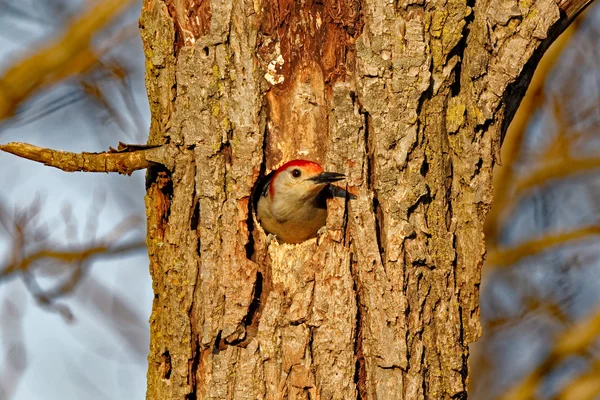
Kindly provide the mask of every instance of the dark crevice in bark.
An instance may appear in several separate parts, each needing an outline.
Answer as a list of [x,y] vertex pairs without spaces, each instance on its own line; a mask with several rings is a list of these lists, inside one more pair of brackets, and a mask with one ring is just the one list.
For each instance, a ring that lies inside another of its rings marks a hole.
[[172,367],[170,354],[168,350],[164,350],[166,351],[162,353],[163,363],[162,367],[163,371],[162,378],[165,379],[170,379],[171,371]]
[[462,391],[456,394],[451,397],[452,399],[461,400],[467,400],[467,391]]
[[193,198],[192,204],[193,211],[190,220],[190,230],[195,233],[196,239],[196,254],[199,258],[201,255],[201,237],[200,233],[198,229],[200,221],[200,202],[197,193],[196,179],[194,181]]
[[160,190],[171,199],[173,192],[173,186],[171,176],[171,172],[163,165],[159,164],[151,167],[147,169],[146,184],[146,191],[154,184],[158,184]]
[[422,204],[426,206],[432,203],[432,199],[429,186],[427,184],[427,193],[426,193],[418,198],[416,202],[407,209],[407,221],[413,213],[417,210],[418,206]]
[[[453,241],[453,245],[454,253],[453,265],[456,265],[456,249],[455,242],[456,238],[454,233],[456,229],[453,229],[453,218],[454,214],[453,209],[453,197],[449,196],[447,200],[446,221],[446,227],[447,231],[452,233],[454,236]],[[451,193],[453,189],[455,184],[451,178],[448,188],[448,193]],[[452,161],[449,166],[450,170],[450,177],[454,177],[454,166]]]
[[493,117],[485,120],[482,124],[477,124],[474,129],[475,134],[472,135],[472,141],[473,143],[485,133],[489,131],[490,126],[497,120],[500,111],[505,104],[502,102],[500,102],[493,112]]
[[230,134],[228,130],[227,136],[227,140],[223,143],[222,143],[220,151],[222,152],[224,158],[223,175],[223,192],[225,196],[224,203],[228,200],[228,193],[231,192],[227,190],[228,173],[228,169],[231,168],[232,162],[231,146],[229,138]]
[[250,198],[248,208],[247,229],[248,227],[248,241],[245,246],[246,254],[247,259],[253,261],[255,249],[254,228],[254,218],[256,211],[258,202],[265,186],[272,176],[273,172],[265,176],[266,168],[267,131],[267,125],[266,123],[263,131],[262,154],[262,161],[260,165],[259,175],[250,193]]
[[[307,346],[308,348],[309,358],[314,361],[314,331],[315,327],[311,326],[309,326],[309,338]],[[310,399],[310,392],[307,391],[308,394]]]
[[[456,233],[453,232],[452,242],[453,254],[454,256],[452,262],[453,281],[453,285],[456,289],[457,288],[459,287],[457,279],[457,274],[460,273],[457,269],[458,265],[458,256],[457,241],[457,237]],[[461,317],[461,335],[462,333],[462,313],[458,313]],[[460,289],[457,294],[458,298],[459,302],[460,300],[460,295],[461,297]]]
[[272,286],[271,283],[270,265],[263,260],[257,260],[256,257],[264,257],[266,249],[257,249],[256,245],[264,244],[262,240],[257,240],[255,236],[260,234],[255,225],[255,221],[259,223],[256,217],[256,211],[259,199],[273,175],[275,170],[266,175],[267,163],[267,159],[266,155],[267,147],[267,124],[265,123],[263,132],[262,153],[262,159],[258,176],[250,194],[247,223],[248,231],[248,241],[245,245],[246,255],[247,259],[257,263],[257,272],[255,284],[253,292],[253,298],[246,314],[242,321],[246,328],[245,336],[242,340],[230,343],[240,347],[246,347],[254,338],[258,332],[258,326],[261,314]]
[[[463,350],[462,357],[462,363],[460,371],[463,391],[459,392],[452,396],[452,399],[463,400],[467,400],[468,372],[468,352]],[[464,323],[463,310],[460,304],[461,298],[460,289],[457,294],[459,305],[458,304],[459,327],[459,344],[468,351],[468,343],[465,343],[465,336]],[[459,287],[457,280],[458,255],[457,244],[457,235],[453,233],[452,244],[454,257],[452,261],[452,267],[454,283],[454,287]],[[449,208],[453,204],[449,201]]]
[[368,189],[374,192],[373,188],[374,162],[375,162],[373,152],[371,141],[369,125],[369,115],[368,111],[364,110],[359,102],[359,112],[363,115],[364,119],[364,136],[366,159],[366,184]]
[[[424,395],[425,397],[429,393],[427,387],[428,378],[429,378],[428,374],[428,370],[425,357],[427,352],[427,348],[423,345],[423,350],[421,354],[421,358],[420,363],[422,374],[421,372],[423,396]],[[421,330],[419,341],[423,344],[422,332]],[[421,311],[421,315],[422,313],[424,311]]]
[[370,116],[368,112],[361,107],[359,112],[364,116],[364,136],[366,159],[367,159],[366,168],[366,185],[373,195],[373,210],[375,222],[375,230],[377,243],[380,254],[384,254],[384,247],[382,242],[381,233],[382,227],[381,223],[383,214],[380,205],[378,197],[377,190],[374,186],[375,176],[375,159],[372,140],[373,142],[374,139],[370,133]]
[[185,400],[197,400],[197,385],[196,377],[200,361],[201,353],[199,344],[196,335],[192,332],[192,354],[193,356],[191,360],[190,359],[191,365],[188,369],[188,383],[191,387],[192,391],[185,396]]
[[366,365],[363,352],[362,319],[361,305],[358,284],[358,273],[356,269],[357,266],[352,253],[350,253],[350,262],[351,274],[353,278],[353,290],[355,294],[356,308],[357,306],[355,334],[354,351],[356,361],[355,366],[354,382],[357,389],[357,400],[367,400],[366,383]]
[[[170,100],[171,100],[172,109],[168,116],[170,119],[175,113],[176,107],[177,89],[178,91],[177,77],[175,74],[173,78],[173,83],[170,90],[171,92],[171,96]],[[165,128],[166,130],[163,136],[164,138],[164,144],[168,145],[169,144],[171,143],[170,128],[170,126],[169,126]]]
[[262,161],[260,165],[260,169],[258,177],[251,192],[251,203],[249,219],[252,219],[252,213],[255,213],[258,202],[265,186],[269,181],[274,172],[266,174],[267,148],[268,144],[267,137],[268,128],[267,127],[268,123],[265,123],[263,135],[263,139],[261,151],[262,151]]
[[373,138],[370,131],[370,117],[369,112],[364,109],[354,91],[349,93],[354,106],[364,118],[364,122],[363,126],[364,132],[364,137],[366,160],[366,168],[363,167],[363,170],[366,175],[365,180],[366,185],[373,195],[373,210],[375,222],[375,230],[377,243],[380,254],[384,254],[384,248],[381,237],[381,233],[382,227],[381,223],[383,214],[379,203],[377,191],[374,186],[375,176],[375,157],[372,142]]
[[246,258],[251,261],[253,257],[254,253],[254,248],[255,242],[253,233],[254,231],[254,217],[253,219],[254,208],[252,204],[252,196],[251,198],[248,207],[249,212],[246,221],[248,232],[248,239],[244,247],[245,247]]
[[[410,349],[412,348],[412,344],[410,340],[411,336],[411,330],[406,328],[404,338],[406,345],[406,352],[405,356],[406,360],[406,364],[405,371],[410,371],[411,367]],[[406,321],[410,321],[409,316],[410,318],[410,313],[411,309],[410,304],[407,304],[406,308],[404,312],[404,317]],[[402,397],[403,399],[407,399],[407,385],[403,385],[402,392],[403,396]],[[405,281],[403,291],[405,294],[408,286],[406,277],[404,280]],[[406,259],[406,255],[405,257],[404,266],[408,265]]]
[[200,235],[198,235],[196,248],[196,252],[199,257],[201,254],[201,240]]
[[385,252],[381,236],[381,231],[382,229],[380,220],[381,221],[383,217],[383,213],[378,199],[375,195],[373,198],[373,208],[375,223],[375,227],[376,239],[379,251],[383,259],[383,255]]
[[[257,272],[255,284],[253,290],[253,297],[248,309],[247,313],[242,320],[242,324],[246,327],[251,326],[258,328],[258,325],[260,313],[259,312],[261,304],[261,297],[263,293],[263,275],[261,272]],[[247,328],[246,333],[242,339],[232,341],[228,343],[229,345],[242,347],[246,347],[248,344],[255,336],[254,330],[249,331]]]
[[422,164],[420,169],[420,173],[424,178],[429,170],[429,164],[427,160],[427,157],[425,156]]
[[199,222],[200,204],[198,199],[195,195],[195,187],[194,189],[194,193],[193,210],[192,215],[190,219],[190,230],[195,232],[197,230]]
[[[498,115],[498,111],[504,106],[504,110],[503,115],[495,118],[502,118],[500,133],[500,147],[502,144],[509,126],[523,98],[531,80],[539,59],[536,59],[537,50],[525,65],[522,70],[521,74],[513,83],[509,84],[504,92],[503,98],[494,114],[494,115]],[[494,119],[486,121],[491,123],[484,126],[485,130],[489,126]]]
[[146,185],[147,193],[151,196],[154,208],[153,212],[155,216],[155,225],[157,229],[156,236],[160,238],[164,237],[170,215],[171,202],[173,194],[173,184],[170,171],[164,165],[158,165],[148,169],[146,180]]
[[[199,342],[195,327],[198,326],[197,316],[194,305],[195,303],[196,292],[201,286],[200,280],[199,261],[196,263],[194,285],[191,296],[191,302],[188,311],[188,318],[190,325],[190,337],[192,352],[192,359],[187,362],[192,363],[188,369],[188,382],[192,388],[192,392],[186,395],[186,400],[196,400],[196,377],[201,355]],[[197,260],[199,260],[201,251],[201,239],[198,230],[200,206],[198,198],[196,194],[196,186],[195,184],[193,193],[195,205],[194,208],[194,212],[191,219],[194,220],[194,214],[197,212],[196,218],[198,219],[191,229],[197,237]],[[196,169],[194,169],[194,177],[196,174]]]
[[[460,400],[467,400],[467,391],[466,393],[468,374],[468,353],[465,351],[463,351],[462,358],[462,367],[460,371],[462,381],[463,391],[456,394],[451,398],[455,399]],[[462,308],[459,304],[458,309],[458,315],[462,317],[459,318],[460,322],[459,327],[459,340],[461,344],[468,348],[468,344],[464,343],[465,338],[463,322],[463,317],[462,319],[463,312]]]
[[454,68],[454,81],[450,86],[452,98],[456,96],[460,93],[461,87],[461,82],[462,64],[464,60],[464,54],[466,47],[468,37],[470,33],[470,24],[474,21],[475,15],[473,8],[475,5],[475,0],[467,0],[466,5],[471,8],[470,14],[465,19],[465,25],[463,29],[463,33],[461,38],[457,44],[449,53],[446,60],[451,60],[455,55],[459,57],[459,60]]
[[569,24],[565,22],[569,20],[563,10],[560,10],[560,19],[550,28],[546,39],[541,42],[525,65],[523,67],[519,76],[510,84],[507,87],[503,94],[501,105],[505,105],[503,118],[500,132],[501,136],[500,144],[502,144],[508,128],[523,98],[539,62],[542,57],[548,48]]
[[483,165],[483,158],[480,157],[475,167],[475,169],[472,177],[470,178],[472,179],[478,175],[479,175],[480,172]]
[[224,345],[222,338],[222,330],[219,330],[214,342],[212,351],[215,355],[220,353],[221,350]]
[[345,194],[344,212],[342,228],[343,236],[343,245],[348,248],[348,232],[349,208],[349,204],[351,196],[350,192],[348,190],[348,185],[346,185]]
[[[560,17],[556,23],[549,29],[546,39],[542,40],[522,69],[520,74],[506,88],[503,93],[502,98],[496,110],[494,110],[494,115],[498,115],[504,106],[503,113],[498,117],[487,120],[484,124],[476,126],[476,131],[487,131],[488,127],[498,118],[501,118],[500,141],[501,146],[509,126],[523,98],[539,62],[546,51],[554,41],[568,26],[570,20],[563,10],[559,8]],[[495,163],[500,160],[494,160]]]

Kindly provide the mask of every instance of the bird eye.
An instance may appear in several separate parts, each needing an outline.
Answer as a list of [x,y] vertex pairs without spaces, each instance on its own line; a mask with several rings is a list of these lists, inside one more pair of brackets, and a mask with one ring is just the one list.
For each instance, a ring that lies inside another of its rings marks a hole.
[[301,176],[301,171],[298,169],[293,169],[291,173],[294,178],[297,178]]

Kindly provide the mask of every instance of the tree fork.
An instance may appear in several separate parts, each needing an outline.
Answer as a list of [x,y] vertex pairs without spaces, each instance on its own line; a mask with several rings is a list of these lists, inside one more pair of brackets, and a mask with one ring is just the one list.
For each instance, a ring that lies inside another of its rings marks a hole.
[[[439,0],[420,4],[373,1],[278,2],[145,0],[140,22],[147,60],[147,84],[152,116],[149,144],[178,148],[169,156],[170,190],[164,191],[151,181],[146,198],[150,265],[155,295],[152,314],[147,399],[249,398],[466,398],[468,344],[479,337],[478,290],[484,253],[483,223],[491,201],[491,175],[503,133],[521,97],[539,55],[589,1],[480,2]],[[252,189],[263,173],[292,158],[309,158],[348,176],[348,189],[356,199],[331,199],[326,233],[297,246],[271,242],[250,215]]]

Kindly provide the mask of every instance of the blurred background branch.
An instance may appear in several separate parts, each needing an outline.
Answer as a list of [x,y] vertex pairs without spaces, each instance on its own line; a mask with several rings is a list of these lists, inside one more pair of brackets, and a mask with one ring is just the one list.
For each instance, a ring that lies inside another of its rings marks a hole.
[[518,262],[527,257],[534,256],[543,251],[562,245],[568,245],[570,241],[576,240],[588,237],[592,235],[600,235],[600,226],[593,226],[576,229],[569,232],[547,235],[541,238],[526,241],[513,248],[502,248],[490,249],[486,261],[495,267],[506,266],[510,266]]
[[549,399],[575,400],[600,398],[599,355],[596,346],[600,332],[600,236],[600,173],[600,67],[600,50],[599,46],[600,6],[596,4],[578,18],[548,50],[537,69],[527,93],[507,133],[502,150],[502,166],[496,167],[494,179],[494,204],[486,222],[485,231],[488,250],[481,295],[483,338],[472,347],[471,368],[473,372],[471,392],[473,398],[484,400],[495,398],[504,400]]
[[83,74],[99,63],[99,54],[91,48],[91,40],[96,33],[103,28],[126,6],[132,4],[131,0],[104,0],[85,11],[73,20],[58,40],[37,50],[32,54],[7,69],[0,78],[0,120],[10,117],[18,105],[32,95],[34,91],[59,82],[74,75]]
[[[600,311],[590,317],[564,330],[559,337],[556,338],[554,346],[547,357],[517,385],[501,397],[501,400],[528,400],[536,397],[535,392],[538,386],[541,382],[561,361],[570,356],[576,355],[586,350],[597,338],[600,333]],[[558,395],[563,397],[571,391],[578,391],[583,389],[576,389],[572,386],[568,389],[562,392]],[[588,390],[592,387],[587,385],[585,391],[594,398],[599,392],[592,393]],[[595,360],[592,365],[593,369],[597,369],[598,360]],[[600,389],[600,385],[593,385],[594,388]],[[573,400],[582,398],[580,397],[570,397]],[[597,375],[595,380],[600,381],[600,380]],[[580,382],[574,386],[581,386]]]

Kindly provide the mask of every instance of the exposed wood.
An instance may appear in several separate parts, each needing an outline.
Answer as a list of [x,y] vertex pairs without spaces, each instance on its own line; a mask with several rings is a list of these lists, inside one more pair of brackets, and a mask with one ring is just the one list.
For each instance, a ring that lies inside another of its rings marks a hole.
[[177,43],[174,44],[177,49],[185,45],[189,46],[194,44],[197,38],[209,33],[211,20],[211,4],[210,0],[166,0],[165,2],[170,14],[174,20],[177,33]]

